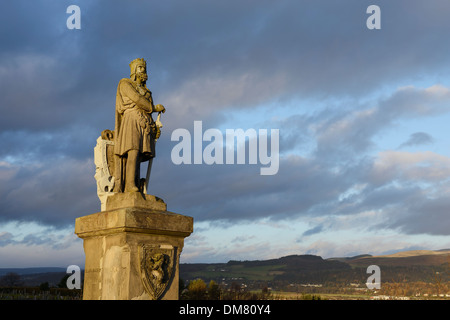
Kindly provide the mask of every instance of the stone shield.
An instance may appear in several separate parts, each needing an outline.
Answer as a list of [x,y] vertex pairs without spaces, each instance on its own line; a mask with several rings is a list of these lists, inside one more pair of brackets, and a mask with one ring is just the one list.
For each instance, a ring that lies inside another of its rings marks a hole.
[[173,278],[174,272],[175,260],[177,256],[176,253],[177,248],[170,245],[153,245],[145,244],[140,247],[140,272],[143,285],[147,293],[155,300],[160,299],[168,288],[169,288]]

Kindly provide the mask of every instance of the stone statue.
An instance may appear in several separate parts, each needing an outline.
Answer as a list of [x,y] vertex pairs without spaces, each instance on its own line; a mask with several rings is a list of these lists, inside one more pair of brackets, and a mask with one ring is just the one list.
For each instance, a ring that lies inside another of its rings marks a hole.
[[[75,233],[82,239],[86,257],[83,296],[83,300],[175,300],[179,298],[179,260],[184,244],[184,238],[193,233],[193,218],[167,211],[167,205],[164,200],[155,195],[148,194],[147,186],[151,170],[147,171],[146,179],[140,177],[140,165],[147,160],[149,169],[155,156],[155,144],[161,133],[161,115],[166,111],[163,105],[154,105],[151,92],[146,85],[147,77],[147,65],[144,59],[136,59],[130,62],[130,78],[121,79],[118,83],[115,106],[115,119],[114,130],[103,130],[94,149],[95,175],[97,186],[97,194],[101,203],[101,211],[75,219]],[[152,116],[154,112],[159,113],[155,122]]]
[[[165,107],[160,104],[154,105],[151,92],[145,84],[148,78],[146,60],[139,58],[130,62],[130,78],[121,79],[117,88],[115,112],[115,131],[104,130],[98,140],[95,152],[97,192],[103,206],[105,197],[113,193],[136,192],[146,192],[152,160],[155,156],[155,143],[161,133],[160,114],[165,112]],[[149,168],[147,174],[147,179],[140,179],[140,163],[149,160]],[[159,112],[158,118],[156,122],[152,118],[153,112]]]
[[130,63],[130,78],[125,78],[120,81],[117,89],[116,104],[115,136],[116,138],[114,151],[115,155],[115,181],[114,192],[138,192],[140,184],[140,163],[152,159],[155,155],[155,140],[159,138],[160,133],[159,129],[152,118],[151,113],[156,112],[165,112],[165,107],[159,104],[155,106],[152,99],[152,94],[146,86],[146,82],[148,78],[146,70],[146,63],[144,59],[139,58],[134,60]]

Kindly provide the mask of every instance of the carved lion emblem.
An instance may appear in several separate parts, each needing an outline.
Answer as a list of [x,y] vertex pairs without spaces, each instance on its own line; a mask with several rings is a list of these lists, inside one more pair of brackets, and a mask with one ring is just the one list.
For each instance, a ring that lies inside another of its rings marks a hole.
[[154,300],[158,300],[169,287],[173,277],[176,254],[176,247],[168,245],[142,245],[140,249],[140,264],[141,278],[146,291]]

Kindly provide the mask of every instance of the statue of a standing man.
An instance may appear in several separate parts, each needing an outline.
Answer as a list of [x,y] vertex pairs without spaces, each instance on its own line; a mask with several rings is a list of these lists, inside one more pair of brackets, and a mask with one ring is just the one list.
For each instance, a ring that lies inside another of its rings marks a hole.
[[144,59],[139,58],[134,60],[130,63],[130,78],[121,79],[118,85],[116,99],[115,140],[114,152],[115,156],[115,179],[114,192],[138,192],[140,185],[140,163],[149,160],[155,156],[155,141],[159,136],[160,132],[151,115],[152,112],[165,112],[164,105],[153,105],[152,94],[146,86],[146,82],[148,78],[146,68],[146,63]]

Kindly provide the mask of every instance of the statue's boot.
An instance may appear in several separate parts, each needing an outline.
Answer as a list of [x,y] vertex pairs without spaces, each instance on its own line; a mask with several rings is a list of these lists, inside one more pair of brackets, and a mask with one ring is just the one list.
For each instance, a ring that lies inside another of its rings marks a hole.
[[138,155],[138,150],[130,150],[128,153],[128,157],[126,167],[125,188],[124,192],[137,192],[140,190],[139,189],[136,185],[136,170]]

